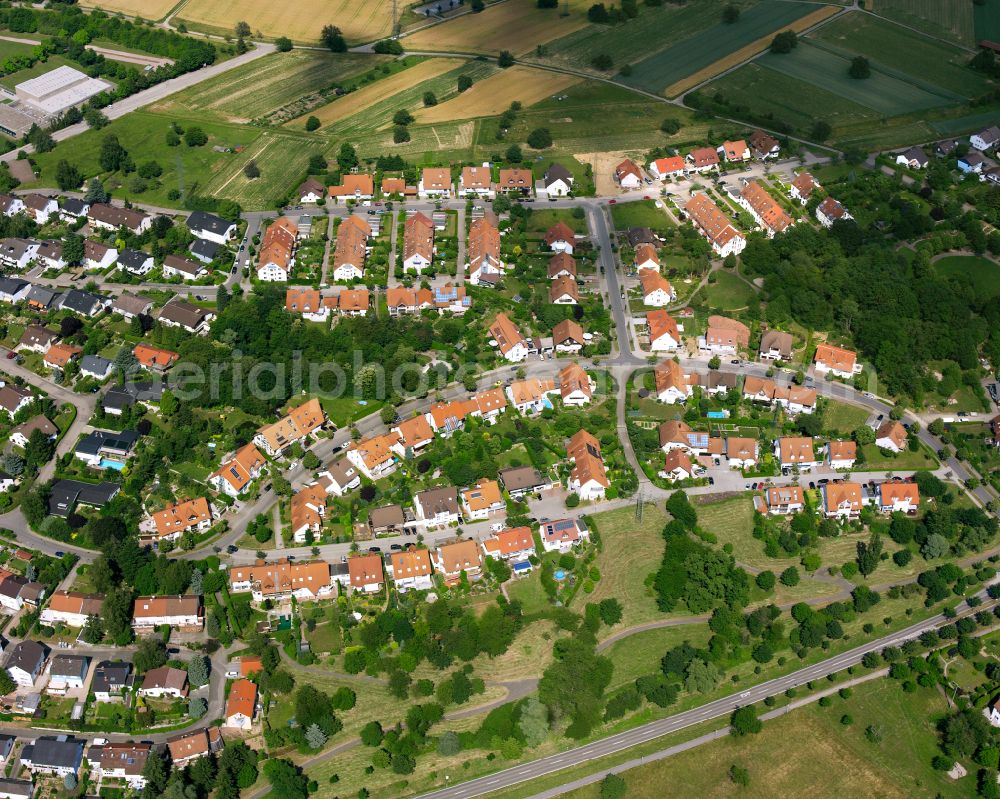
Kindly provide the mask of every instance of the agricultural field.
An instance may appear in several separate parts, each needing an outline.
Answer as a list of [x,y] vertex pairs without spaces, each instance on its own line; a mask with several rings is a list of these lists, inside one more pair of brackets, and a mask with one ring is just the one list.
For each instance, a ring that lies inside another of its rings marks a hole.
[[[309,115],[317,117],[323,127],[348,119],[382,103],[388,102],[392,104],[393,110],[410,107],[411,103],[418,103],[423,90],[418,92],[414,89],[426,81],[457,69],[467,63],[458,59],[430,59],[368,85],[315,110]],[[289,126],[300,128],[304,121],[302,118],[290,121]],[[409,105],[403,98],[408,91],[414,95]]]
[[267,117],[311,94],[316,94],[344,79],[376,66],[387,59],[380,56],[325,53],[321,51],[295,50],[288,53],[276,53],[195,85],[154,105],[151,110],[182,115],[196,113],[199,119],[214,118],[230,122],[246,122]]
[[858,123],[869,124],[877,120],[879,115],[873,110],[822,88],[812,86],[803,80],[768,69],[755,62],[746,65],[718,79],[705,88],[704,93],[710,96],[721,94],[734,113],[752,112],[759,118],[786,125],[797,131],[806,132],[816,119],[823,119],[833,127],[835,138],[839,129]]
[[945,38],[964,46],[973,46],[977,38],[974,4],[968,0],[875,0],[867,5],[868,9],[883,17],[915,28],[938,38]]
[[558,9],[538,9],[534,0],[506,0],[478,14],[469,14],[425,29],[405,37],[404,44],[407,50],[494,54],[507,50],[517,55],[533,50],[537,47],[587,26],[586,10],[592,4],[587,0],[567,0],[570,14],[563,17],[563,2]]
[[965,283],[971,287],[976,296],[986,299],[1000,295],[1000,265],[986,257],[976,256],[946,256],[935,261],[933,267],[938,274]]
[[[274,202],[283,197],[306,172],[310,155],[321,150],[320,146],[310,147],[311,141],[305,134],[297,135],[274,131],[265,131],[254,143],[227,161],[222,169],[217,170],[210,181],[201,190],[215,197],[237,201],[245,208],[254,209],[273,207]],[[255,160],[261,172],[260,177],[251,180],[243,173],[244,166],[251,160]]]
[[230,33],[238,21],[247,21],[255,35],[272,38],[285,35],[294,41],[314,43],[319,40],[322,27],[328,23],[338,26],[347,40],[354,42],[364,42],[382,38],[391,33],[392,19],[392,0],[299,0],[291,4],[270,2],[266,0],[190,0],[179,12],[174,22],[183,22],[193,29],[219,33]]
[[766,54],[757,61],[760,65],[826,90],[871,109],[885,116],[894,116],[950,104],[953,100],[878,70],[877,64],[872,65],[871,77],[865,80],[854,80],[848,74],[850,60],[804,41],[789,55]]
[[650,56],[633,63],[631,75],[620,78],[623,83],[651,92],[671,96],[677,92],[671,88],[683,79],[733,55],[739,51],[813,13],[829,14],[826,9],[820,8],[818,12],[815,4],[800,2],[769,2],[756,5],[742,13],[737,23],[731,25],[720,22]]
[[[217,152],[213,146],[235,149],[249,146],[262,135],[261,128],[204,121],[198,125],[208,136],[208,144],[198,147],[179,146],[170,148],[166,143],[166,134],[175,117],[139,110],[120,118],[101,130],[91,130],[60,144],[52,151],[32,156],[41,172],[35,186],[53,186],[56,164],[64,158],[78,168],[86,178],[103,174],[98,161],[101,144],[106,135],[114,134],[138,165],[148,160],[156,160],[163,168],[160,185],[132,198],[138,201],[167,206],[176,205],[176,200],[170,201],[166,194],[172,189],[204,193],[218,174],[228,171],[234,161],[242,161],[238,152]],[[182,128],[188,122],[181,121]]]
[[542,59],[561,65],[589,69],[593,58],[600,54],[610,55],[617,67],[631,62],[636,56],[636,40],[641,39],[656,48],[664,48],[716,25],[719,20],[719,9],[710,3],[693,3],[679,4],[667,3],[659,7],[645,8],[640,4],[640,13],[636,18],[614,26],[589,26],[545,45]]
[[162,20],[177,3],[176,0],[85,0],[79,4],[85,7],[99,8],[110,13],[119,13],[129,16],[134,16],[155,21]]
[[516,66],[494,74],[476,83],[466,91],[435,106],[418,110],[414,115],[418,124],[428,124],[488,116],[496,116],[507,110],[514,101],[520,102],[524,108],[557,94],[581,81],[579,77]]
[[[685,795],[716,799],[738,796],[750,799],[801,796],[805,785],[811,799],[836,799],[859,796],[901,799],[938,796],[947,799],[970,796],[972,775],[956,783],[930,765],[938,751],[935,723],[947,710],[946,698],[935,689],[920,688],[914,693],[904,693],[899,682],[881,678],[854,687],[848,700],[835,697],[832,706],[824,708],[815,703],[764,723],[762,733],[741,738],[726,735],[700,747],[623,772],[629,799],[661,799],[666,785],[683,785]],[[600,783],[563,794],[563,799],[597,799],[600,795]],[[736,786],[726,774],[733,763],[749,771],[749,785]],[[865,730],[872,725],[882,731],[881,741],[875,745],[866,739]],[[852,718],[849,725],[840,721],[846,713]]]
[[842,15],[819,29],[808,37],[817,44],[835,47],[847,56],[864,55],[882,71],[898,71],[903,78],[921,85],[925,83],[965,97],[974,97],[984,91],[984,77],[967,66],[969,59],[968,52],[871,16],[859,13],[850,13]]

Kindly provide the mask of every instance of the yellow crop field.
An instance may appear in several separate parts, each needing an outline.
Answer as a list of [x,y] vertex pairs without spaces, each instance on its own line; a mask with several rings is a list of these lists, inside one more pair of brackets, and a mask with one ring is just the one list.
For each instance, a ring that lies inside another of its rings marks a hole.
[[414,116],[419,123],[435,123],[498,115],[507,109],[513,101],[519,101],[526,108],[579,82],[580,77],[525,67],[516,66],[490,76],[476,83],[468,90],[436,106],[419,110]]
[[[357,114],[372,106],[420,83],[461,66],[465,61],[461,59],[449,58],[433,58],[422,62],[415,66],[370,84],[333,101],[312,111],[306,116],[316,116],[323,127],[334,122]],[[300,126],[302,117],[289,123],[291,127]]]
[[588,25],[586,10],[593,0],[569,0],[570,15],[562,16],[562,3],[559,9],[537,9],[535,0],[507,0],[478,14],[468,14],[425,29],[403,39],[406,49],[412,51],[437,51],[496,54],[506,49],[517,55],[533,50],[537,46],[569,34]]
[[176,0],[85,0],[80,4],[85,7],[99,8],[110,13],[119,13],[151,20],[159,20],[165,17],[170,10],[176,5]]
[[[385,37],[391,33],[392,17],[392,0],[296,0],[287,4],[270,0],[191,0],[178,12],[178,21],[219,31],[231,31],[237,22],[246,21],[256,35],[258,31],[265,37],[286,36],[298,42],[317,42],[323,25],[331,24],[337,26],[349,41],[367,41]],[[115,2],[128,2],[129,0],[111,0]],[[138,4],[143,0],[131,0]]]

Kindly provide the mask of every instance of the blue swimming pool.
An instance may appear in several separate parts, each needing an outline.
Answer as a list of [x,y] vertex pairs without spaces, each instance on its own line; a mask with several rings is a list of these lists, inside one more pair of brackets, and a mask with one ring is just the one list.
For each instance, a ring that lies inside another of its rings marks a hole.
[[99,463],[99,467],[102,469],[111,468],[120,471],[124,469],[125,465],[124,463],[112,460],[103,457]]
[[561,580],[565,579],[566,575],[565,571],[561,569],[556,569],[553,575],[556,580]]

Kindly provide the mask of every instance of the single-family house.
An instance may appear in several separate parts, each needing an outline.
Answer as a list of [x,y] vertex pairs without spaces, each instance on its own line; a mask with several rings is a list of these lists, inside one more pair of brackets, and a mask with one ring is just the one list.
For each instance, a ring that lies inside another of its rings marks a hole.
[[499,312],[488,329],[491,340],[499,350],[502,357],[509,362],[516,363],[524,360],[528,354],[528,344],[518,328],[505,313]]
[[24,271],[35,258],[41,242],[19,238],[7,238],[0,241],[0,265],[12,270]]
[[790,360],[793,350],[793,336],[789,333],[772,329],[762,333],[759,351],[760,360],[786,361]]
[[522,196],[529,196],[532,192],[534,181],[531,169],[515,168],[505,168],[499,170],[498,180],[495,187],[498,194],[510,194]]
[[380,591],[385,581],[382,557],[376,554],[357,554],[348,557],[349,581],[352,590],[367,593],[374,593]]
[[839,201],[829,195],[816,208],[816,215],[817,219],[824,227],[829,228],[836,222],[849,220],[854,218]]
[[641,269],[639,273],[640,286],[643,293],[643,304],[650,307],[665,307],[676,300],[676,293],[669,281],[655,269]]
[[422,170],[421,177],[417,187],[418,196],[422,199],[446,199],[450,197],[452,192],[452,183],[450,169],[429,167]]
[[244,493],[261,474],[267,462],[253,443],[248,443],[235,452],[231,458],[222,462],[219,469],[208,477],[208,482],[218,491],[234,498]]
[[439,545],[432,555],[432,559],[435,569],[441,572],[447,584],[454,584],[459,582],[463,573],[470,579],[477,579],[482,569],[482,555],[476,541],[470,539]]
[[596,438],[584,430],[579,430],[569,441],[567,447],[567,457],[573,464],[568,481],[568,488],[583,500],[595,501],[604,498],[606,490],[611,486],[606,473],[600,445]]
[[708,317],[706,334],[698,339],[699,350],[720,354],[731,354],[748,347],[750,332],[748,327],[737,320],[717,315],[712,315]]
[[803,171],[797,174],[791,182],[790,186],[789,193],[792,198],[798,200],[801,205],[807,204],[813,192],[820,186],[811,173]]
[[699,471],[685,451],[680,449],[675,449],[666,453],[664,457],[664,465],[659,475],[665,479],[674,482],[690,479],[696,476]]
[[36,260],[39,265],[46,269],[63,270],[67,265],[67,261],[63,258],[62,251],[62,243],[59,241],[42,241],[36,252]]
[[698,375],[685,372],[679,363],[673,360],[665,360],[656,366],[654,370],[654,391],[657,400],[667,404],[683,403],[693,395],[693,387],[699,383]]
[[196,532],[206,531],[212,526],[213,518],[212,507],[203,496],[194,499],[181,501],[170,505],[152,515],[149,524],[143,529],[152,534],[154,541],[176,541],[189,531]]
[[994,125],[970,136],[969,142],[976,150],[983,151],[991,150],[997,147],[1000,142],[1000,126]]
[[372,232],[371,226],[359,216],[353,215],[341,222],[337,230],[336,243],[331,258],[332,273],[335,281],[345,282],[363,279],[367,252],[367,242]]
[[543,237],[544,242],[549,249],[554,252],[563,252],[572,255],[575,246],[576,236],[572,229],[565,222],[559,221],[546,231]]
[[563,275],[550,282],[549,289],[549,302],[553,304],[559,304],[563,305],[572,304],[579,304],[579,291],[575,278]]
[[100,594],[89,594],[76,591],[58,590],[51,595],[46,607],[40,612],[39,621],[44,624],[51,625],[62,624],[75,628],[82,628],[91,616],[101,617],[104,600],[104,596]]
[[661,451],[667,452],[673,449],[682,449],[691,455],[700,456],[708,453],[711,439],[708,432],[700,431],[695,431],[682,420],[668,420],[660,425],[658,429],[658,434]]
[[829,344],[821,343],[817,347],[814,357],[815,370],[819,374],[825,374],[829,372],[838,377],[849,378],[861,372],[863,367],[857,361],[857,354],[849,350]]
[[744,140],[728,141],[727,139],[718,149],[727,162],[741,162],[750,160],[751,156],[750,148]]
[[494,194],[492,179],[492,172],[490,164],[486,163],[480,166],[463,166],[458,185],[458,197],[476,197],[491,198]]
[[782,469],[797,468],[801,471],[808,471],[817,465],[816,456],[814,450],[814,442],[812,437],[790,436],[786,436],[776,439],[774,453],[778,459]]
[[391,428],[390,432],[398,435],[398,440],[390,447],[402,458],[410,458],[415,453],[423,449],[434,440],[434,431],[425,415],[421,414],[400,422]]
[[878,447],[895,453],[899,453],[907,446],[908,434],[906,428],[898,421],[887,418],[878,428],[875,433],[875,442]]
[[475,485],[461,491],[462,511],[463,519],[470,521],[487,519],[490,515],[504,511],[506,507],[498,482],[487,478],[481,478]]
[[110,375],[113,367],[113,362],[109,359],[96,355],[84,355],[80,363],[80,374],[85,377],[91,377],[100,381],[107,379]]
[[125,248],[119,253],[118,260],[118,269],[137,276],[143,276],[152,271],[154,264],[153,256],[142,251],[130,248]]
[[135,791],[141,791],[146,785],[147,779],[144,775],[145,766],[154,749],[150,742],[105,742],[100,744],[94,743],[89,749],[87,756],[94,773],[100,780],[118,780],[123,782]]
[[485,555],[498,559],[519,563],[527,560],[536,553],[534,538],[530,527],[519,527],[510,529],[505,529],[482,541],[482,547]]
[[35,398],[29,389],[10,383],[0,388],[0,409],[6,412],[11,419],[22,409],[30,405]]
[[552,378],[527,378],[522,380],[516,380],[506,387],[505,391],[510,404],[520,413],[527,415],[533,415],[553,406],[548,396],[560,390]]
[[653,160],[649,166],[649,172],[658,180],[663,181],[669,178],[683,177],[686,171],[685,162],[683,156],[672,156]]
[[36,641],[26,639],[20,641],[12,647],[5,662],[4,668],[13,681],[19,686],[25,688],[31,688],[42,672],[48,656],[48,652],[44,645]]
[[543,183],[546,195],[550,197],[559,197],[566,196],[572,192],[574,179],[572,173],[566,168],[559,164],[551,164],[546,170],[543,176]]
[[74,360],[83,352],[82,348],[77,346],[63,343],[56,343],[49,348],[43,357],[43,365],[52,370],[62,370],[66,368],[70,362]]
[[324,322],[329,318],[330,307],[325,303],[319,291],[310,287],[302,286],[286,288],[285,308],[289,313],[301,315],[305,320],[317,322]]
[[919,507],[920,499],[917,483],[893,480],[880,483],[877,490],[877,504],[880,511],[884,513],[900,512],[905,513],[915,513]]
[[643,180],[641,168],[631,159],[626,159],[615,167],[614,179],[623,190],[632,190],[641,188]]
[[11,430],[9,438],[12,444],[21,448],[25,448],[35,430],[40,430],[45,437],[50,441],[55,439],[58,435],[58,430],[53,423],[43,415],[38,415],[18,425]]
[[0,280],[0,301],[12,304],[22,301],[27,297],[32,285],[27,281],[18,278],[10,277],[2,277]]
[[928,165],[929,159],[925,151],[920,146],[913,146],[907,150],[896,155],[896,163],[914,169],[923,169]]
[[47,224],[51,217],[57,214],[59,209],[58,203],[55,198],[50,197],[36,193],[30,193],[22,196],[22,201],[26,212],[37,224],[42,225]]
[[149,315],[153,305],[152,301],[147,299],[138,297],[124,291],[114,302],[111,307],[112,312],[119,314],[128,319],[138,316]]
[[822,512],[827,518],[846,519],[857,518],[860,514],[863,502],[862,487],[859,483],[842,481],[833,481],[825,484],[820,487],[822,502]]
[[237,229],[236,223],[210,213],[202,211],[195,211],[188,216],[187,227],[196,238],[214,242],[223,245],[229,242],[235,234]]
[[582,541],[589,540],[589,530],[582,519],[560,519],[543,522],[540,526],[539,531],[542,541],[543,549],[547,552],[555,551],[568,552],[576,545]]
[[553,344],[556,352],[576,354],[587,344],[587,336],[580,325],[572,319],[566,319],[556,323],[552,330]]
[[852,469],[855,465],[857,454],[857,446],[856,442],[847,440],[831,440],[824,448],[825,451],[826,461],[830,467],[837,470],[846,469]]
[[801,486],[797,485],[773,486],[767,488],[764,495],[767,513],[774,515],[786,515],[801,512],[805,506],[804,492]]
[[649,339],[649,347],[652,352],[671,351],[680,348],[681,342],[679,328],[675,320],[662,307],[645,313]]
[[226,704],[224,726],[228,728],[247,730],[251,729],[256,714],[257,700],[257,684],[248,679],[238,679],[231,685]]
[[704,147],[691,150],[686,157],[688,172],[701,174],[707,172],[717,169],[720,162],[719,155],[716,149],[712,147]]
[[145,232],[151,227],[152,221],[151,216],[133,209],[123,208],[103,203],[95,203],[90,206],[87,213],[88,222],[92,228],[114,231],[124,228],[137,235]]
[[504,273],[505,265],[501,258],[500,232],[490,214],[474,220],[470,226],[467,245],[467,271],[469,283],[475,285],[495,286]]
[[132,664],[126,661],[102,661],[96,666],[92,680],[90,690],[97,702],[112,702],[123,698],[126,690],[131,684]]
[[131,456],[140,437],[139,433],[133,430],[111,431],[96,429],[80,438],[74,450],[74,456],[92,468],[121,468],[120,464],[124,464]]
[[188,695],[188,676],[186,670],[164,666],[152,669],[146,673],[138,692],[140,696],[159,698],[168,697],[180,699]]
[[[984,170],[987,162],[980,152],[971,151],[965,155],[958,158],[957,163],[958,169],[964,173],[981,174]],[[2,254],[0,254],[0,259],[2,259]]]
[[759,160],[764,160],[770,158],[776,158],[780,153],[780,144],[776,138],[757,128],[751,135],[749,139],[749,143],[755,157]]
[[356,289],[343,289],[337,296],[337,310],[339,314],[343,316],[362,317],[366,316],[370,306],[370,296],[367,288],[358,288]]
[[367,174],[347,174],[342,176],[341,184],[337,186],[330,186],[326,193],[330,199],[337,200],[341,199],[368,200],[373,199],[375,191],[374,176]]
[[138,597],[134,604],[132,625],[137,633],[150,632],[159,626],[167,626],[185,631],[198,631],[202,629],[204,620],[201,598],[196,595],[177,595],[175,596],[152,596]]
[[570,363],[559,372],[559,389],[562,401],[565,406],[582,406],[590,403],[597,385],[583,367],[576,363]]
[[387,566],[387,570],[397,590],[401,593],[411,590],[428,590],[433,587],[433,569],[429,551],[411,546],[404,550],[392,552]]
[[163,260],[162,271],[165,278],[177,277],[187,281],[195,280],[207,276],[209,272],[204,263],[172,254],[167,254]]
[[300,405],[288,409],[286,415],[273,423],[259,428],[254,436],[253,443],[271,457],[275,458],[280,456],[297,441],[304,441],[314,432],[326,425],[326,416],[317,398],[313,398]]
[[167,748],[170,755],[171,763],[174,768],[182,768],[200,758],[208,755],[219,750],[224,746],[219,728],[215,727],[209,727],[185,733],[167,740]]
[[161,323],[169,327],[178,327],[192,334],[202,335],[207,334],[210,322],[215,319],[215,313],[190,303],[175,298],[163,307],[158,318]]
[[329,463],[324,470],[317,474],[317,479],[327,493],[337,496],[342,496],[360,486],[360,473],[346,456]]
[[35,739],[33,743],[27,744],[21,749],[20,763],[33,774],[49,774],[64,778],[69,775],[77,775],[83,762],[85,741],[71,735],[62,734],[58,735],[42,736]]
[[501,469],[498,474],[499,480],[512,499],[518,500],[529,494],[535,494],[553,487],[550,481],[531,466],[520,466]]
[[69,654],[57,654],[51,658],[48,668],[49,680],[46,687],[46,692],[54,694],[63,694],[71,690],[78,690],[84,687],[89,671],[90,659],[84,656]]
[[461,511],[458,500],[458,491],[453,485],[424,490],[415,494],[413,499],[417,525],[429,529],[444,527],[459,523],[461,519]]
[[327,193],[326,186],[315,178],[307,178],[298,188],[296,192],[299,203],[305,203],[314,204],[325,198]]

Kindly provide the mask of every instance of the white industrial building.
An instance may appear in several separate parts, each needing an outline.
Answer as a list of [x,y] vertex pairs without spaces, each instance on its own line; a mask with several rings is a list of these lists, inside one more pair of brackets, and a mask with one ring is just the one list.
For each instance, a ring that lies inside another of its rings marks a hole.
[[31,108],[53,116],[58,115],[69,108],[80,104],[103,91],[111,89],[112,85],[105,81],[91,77],[76,69],[65,65],[14,86],[17,99]]

